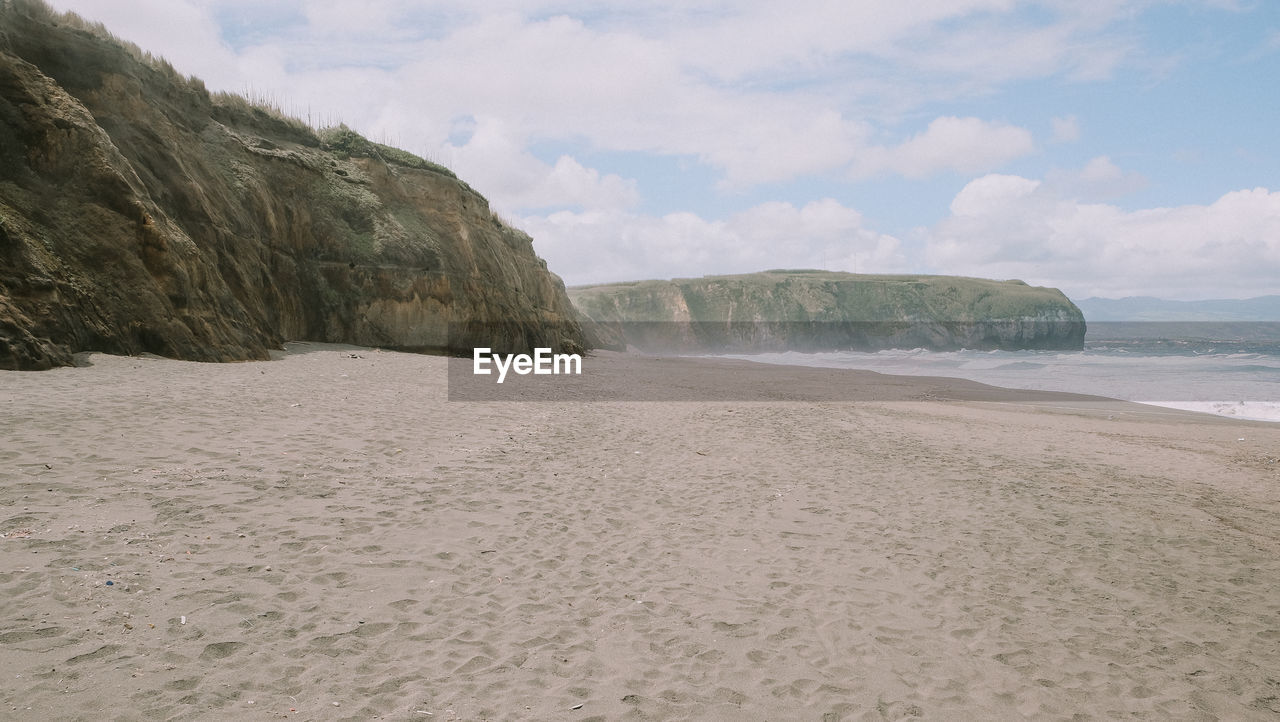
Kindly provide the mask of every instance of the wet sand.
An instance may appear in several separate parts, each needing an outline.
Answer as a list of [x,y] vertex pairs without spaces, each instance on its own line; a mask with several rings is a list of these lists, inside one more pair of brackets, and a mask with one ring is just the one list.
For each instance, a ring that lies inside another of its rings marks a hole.
[[446,359],[350,347],[296,344],[276,362],[216,365],[94,355],[91,367],[0,376],[0,716],[13,719],[736,719],[1276,719],[1280,704],[1280,427],[1066,395],[1033,398],[966,382],[716,361],[656,359],[614,354],[589,357],[571,395],[526,378],[524,401],[450,401]]

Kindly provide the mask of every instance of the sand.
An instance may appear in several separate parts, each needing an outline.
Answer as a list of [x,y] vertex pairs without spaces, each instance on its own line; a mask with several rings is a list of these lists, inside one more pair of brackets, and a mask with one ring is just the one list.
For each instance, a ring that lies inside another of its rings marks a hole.
[[217,365],[93,355],[91,367],[0,375],[0,716],[10,719],[733,719],[1277,719],[1280,696],[1280,426],[1070,397],[1022,399],[961,382],[605,354],[587,360],[585,387],[647,376],[689,394],[708,386],[723,400],[449,402],[445,359],[339,346],[293,345],[280,361]]

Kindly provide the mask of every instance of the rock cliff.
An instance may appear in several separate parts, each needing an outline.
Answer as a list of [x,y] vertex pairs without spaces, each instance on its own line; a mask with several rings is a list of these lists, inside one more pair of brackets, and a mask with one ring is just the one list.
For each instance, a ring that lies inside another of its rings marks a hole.
[[852,349],[923,348],[938,350],[969,349],[1082,349],[1086,323],[1080,311],[1059,290],[1029,286],[1023,282],[940,276],[884,276],[801,270],[614,284],[569,288],[569,294],[580,311],[593,321],[594,344],[607,347],[629,346],[648,351],[715,352],[810,351]]
[[322,132],[238,97],[207,92],[202,83],[72,15],[58,15],[37,0],[0,0],[0,369],[37,369],[69,364],[75,351],[144,352],[197,361],[261,359],[285,340],[303,339],[429,351],[467,351],[476,344],[511,353],[539,346],[578,350],[585,340],[560,280],[534,252],[530,238],[493,215],[486,200],[444,168],[340,128]]

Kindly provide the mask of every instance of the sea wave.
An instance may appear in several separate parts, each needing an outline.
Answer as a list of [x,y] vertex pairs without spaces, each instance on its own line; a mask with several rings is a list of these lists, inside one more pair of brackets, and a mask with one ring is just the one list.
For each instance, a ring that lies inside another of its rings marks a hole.
[[1182,353],[1170,353],[1163,347],[1145,353],[1130,347],[1072,351],[929,351],[921,349],[862,352],[845,351],[806,353],[792,351],[731,356],[735,358],[776,364],[869,370],[887,374],[961,378],[1009,388],[1082,393],[1240,418],[1280,422],[1280,355],[1251,352],[1211,353],[1200,347],[1186,347]]
[[1245,401],[1229,402],[1225,401],[1209,402],[1163,401],[1140,401],[1140,403],[1157,406],[1211,414],[1249,420],[1280,422],[1280,403],[1274,402],[1249,402]]

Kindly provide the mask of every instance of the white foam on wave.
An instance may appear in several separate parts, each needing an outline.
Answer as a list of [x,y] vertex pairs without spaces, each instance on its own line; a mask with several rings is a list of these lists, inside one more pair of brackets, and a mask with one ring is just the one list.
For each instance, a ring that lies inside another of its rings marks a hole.
[[[1059,352],[1045,351],[961,351],[935,352],[917,349],[870,352],[843,351],[810,353],[794,352],[733,355],[729,357],[777,364],[862,369],[891,374],[956,377],[1009,388],[1083,393],[1241,419],[1280,422],[1280,356],[1253,354],[1164,355],[1100,353],[1092,351]],[[1251,401],[1210,401],[1216,398],[1255,399]],[[1183,400],[1149,401],[1145,399],[1179,399]]]
[[1244,401],[1144,401],[1138,402],[1144,404],[1217,415],[1241,419],[1274,422],[1280,422],[1280,402]]

